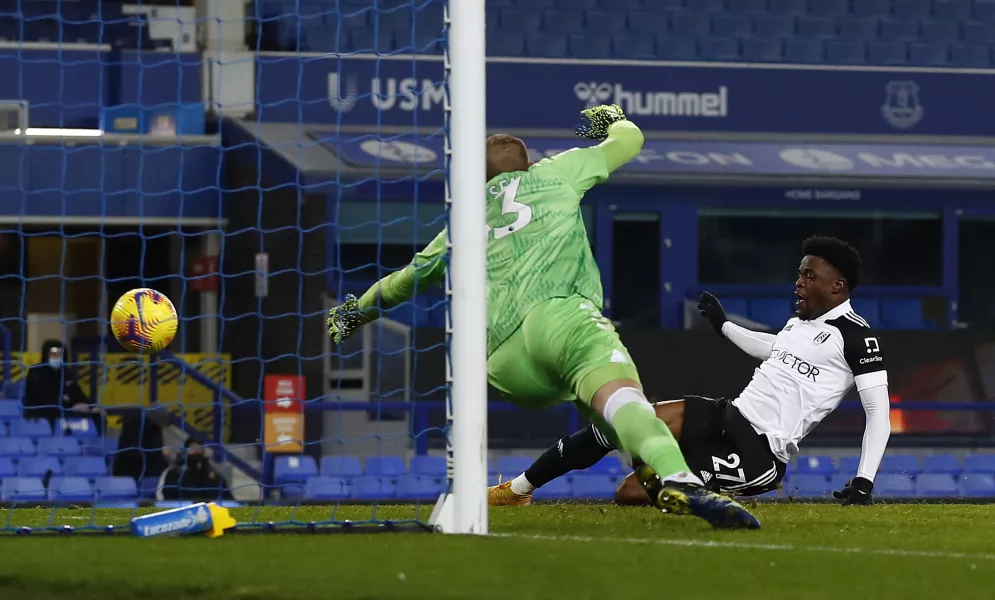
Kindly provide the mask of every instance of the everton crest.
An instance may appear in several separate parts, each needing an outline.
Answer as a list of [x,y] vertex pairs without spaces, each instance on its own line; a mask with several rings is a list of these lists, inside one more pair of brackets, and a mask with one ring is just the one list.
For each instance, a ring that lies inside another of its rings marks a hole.
[[892,81],[886,85],[886,103],[880,108],[885,119],[889,124],[898,129],[908,129],[919,123],[922,118],[924,111],[918,96],[919,87],[914,81]]

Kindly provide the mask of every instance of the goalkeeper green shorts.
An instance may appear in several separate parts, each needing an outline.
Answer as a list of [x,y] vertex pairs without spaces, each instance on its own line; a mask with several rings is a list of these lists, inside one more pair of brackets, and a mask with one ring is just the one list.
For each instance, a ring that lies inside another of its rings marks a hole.
[[531,309],[518,329],[491,354],[488,360],[489,382],[514,404],[527,408],[541,408],[567,401],[579,400],[583,410],[588,407],[595,392],[605,384],[618,379],[640,380],[631,358],[610,321],[603,317],[592,301],[578,295],[544,301]]

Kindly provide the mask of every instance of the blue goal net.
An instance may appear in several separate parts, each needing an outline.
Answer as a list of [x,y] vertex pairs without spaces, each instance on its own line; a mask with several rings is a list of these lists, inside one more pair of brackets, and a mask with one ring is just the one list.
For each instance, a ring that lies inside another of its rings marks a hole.
[[[132,5],[98,0],[38,1],[2,5],[0,16],[0,77],[19,84],[0,94],[0,189],[0,379],[0,533],[128,531],[133,517],[207,501],[230,510],[239,530],[357,530],[365,527],[426,529],[435,501],[447,488],[447,294],[435,288],[393,309],[339,344],[326,335],[327,312],[350,294],[361,297],[375,282],[404,266],[447,225],[447,27],[443,0],[257,0],[246,5],[205,0],[202,5]],[[123,294],[150,287],[171,300],[179,319],[175,340],[157,354],[135,353],[114,339],[110,325],[113,305]]]

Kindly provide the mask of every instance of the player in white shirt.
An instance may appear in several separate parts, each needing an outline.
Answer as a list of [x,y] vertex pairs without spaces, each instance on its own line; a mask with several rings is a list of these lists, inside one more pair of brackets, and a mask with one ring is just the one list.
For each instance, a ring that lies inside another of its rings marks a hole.
[[[729,322],[719,300],[707,292],[700,295],[698,308],[716,330],[749,355],[763,362],[738,398],[713,400],[696,395],[654,405],[658,418],[666,422],[679,443],[690,467],[702,476],[707,485],[730,494],[751,497],[777,488],[802,439],[837,406],[854,385],[867,415],[858,472],[835,496],[845,504],[870,504],[874,478],[890,437],[888,381],[880,341],[867,322],[853,311],[848,297],[859,283],[862,270],[861,256],[854,248],[837,238],[813,237],[804,241],[796,288],[796,313],[777,335],[753,331]],[[514,479],[490,488],[489,500],[492,505],[521,505],[530,503],[534,489],[574,469],[588,469],[616,446],[592,424],[549,449],[524,473]],[[616,502],[624,504],[647,503],[646,492],[631,474],[617,487]]]

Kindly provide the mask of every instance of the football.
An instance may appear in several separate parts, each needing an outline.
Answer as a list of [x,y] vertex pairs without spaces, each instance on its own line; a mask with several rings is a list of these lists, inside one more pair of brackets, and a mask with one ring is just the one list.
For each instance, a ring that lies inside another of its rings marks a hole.
[[129,291],[121,296],[113,307],[110,320],[111,329],[115,338],[126,349],[141,353],[153,353],[161,351],[171,343],[177,331],[178,319],[176,311],[172,303],[164,294],[150,288],[137,288]]

